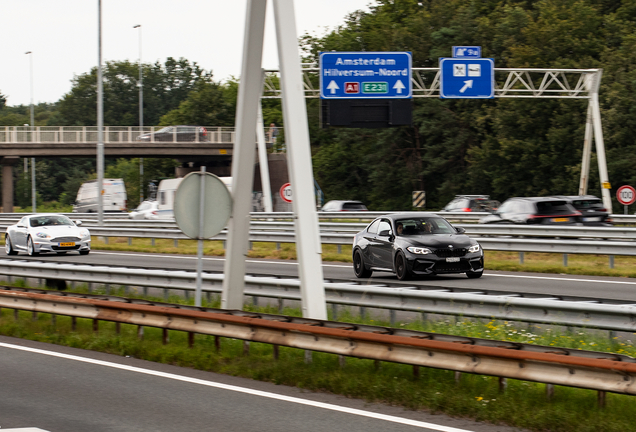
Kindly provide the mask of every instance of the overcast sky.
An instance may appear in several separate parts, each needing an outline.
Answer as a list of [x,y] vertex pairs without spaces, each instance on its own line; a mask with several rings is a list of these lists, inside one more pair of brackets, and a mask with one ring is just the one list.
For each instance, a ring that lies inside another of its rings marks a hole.
[[[144,63],[164,62],[167,57],[184,58],[198,63],[202,68],[213,71],[215,80],[221,80],[240,75],[246,6],[246,0],[102,0],[103,61],[129,60],[137,63],[139,56],[139,32],[132,26],[142,24],[142,59]],[[2,40],[0,44],[0,94],[7,96],[7,105],[30,104],[30,56],[33,60],[34,102],[54,102],[70,91],[72,76],[89,72],[97,63],[97,0],[0,0],[0,9]],[[346,15],[358,9],[367,10],[372,0],[295,0],[296,23],[299,36],[306,32],[319,36],[343,23]],[[271,0],[268,7],[263,68],[278,68],[278,62]]]

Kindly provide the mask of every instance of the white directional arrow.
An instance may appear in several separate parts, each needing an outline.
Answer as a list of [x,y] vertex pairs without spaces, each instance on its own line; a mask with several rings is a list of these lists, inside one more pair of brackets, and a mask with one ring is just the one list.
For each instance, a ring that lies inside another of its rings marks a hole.
[[473,82],[473,80],[466,80],[468,81],[464,81],[464,85],[459,91],[460,93],[464,93],[468,88],[472,88]]
[[332,80],[327,87],[327,89],[331,91],[331,94],[335,94],[336,90],[340,89],[339,88],[339,86],[334,82],[336,81]]
[[401,80],[398,80],[393,87],[393,89],[396,89],[397,93],[400,94],[402,93],[402,90],[406,88],[404,84],[403,84]]

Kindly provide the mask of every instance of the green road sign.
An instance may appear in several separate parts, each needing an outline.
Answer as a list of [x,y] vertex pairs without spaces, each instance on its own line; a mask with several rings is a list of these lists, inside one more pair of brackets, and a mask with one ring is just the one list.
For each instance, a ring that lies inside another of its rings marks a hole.
[[388,82],[362,82],[362,92],[368,94],[383,94],[388,93]]

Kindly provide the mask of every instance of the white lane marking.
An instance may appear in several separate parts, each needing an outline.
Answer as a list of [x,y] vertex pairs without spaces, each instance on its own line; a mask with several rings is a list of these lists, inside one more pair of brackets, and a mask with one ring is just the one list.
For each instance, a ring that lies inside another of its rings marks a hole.
[[[504,277],[530,279],[546,280],[565,281],[583,282],[596,283],[623,284],[632,285],[636,285],[636,282],[622,281],[600,280],[580,279],[574,278],[556,277],[540,276],[518,275],[492,274],[494,273],[485,272],[484,276]],[[158,257],[188,259],[193,260],[197,257],[187,256],[152,254],[135,254],[112,252],[90,252],[93,254],[119,255],[126,256],[151,257],[157,258]],[[247,262],[254,263],[275,264],[298,265],[298,262],[275,261],[253,260],[246,260]],[[352,263],[336,264],[323,264],[323,267],[351,268]],[[216,261],[224,261],[225,259],[221,257],[217,258],[204,258],[205,260]]]
[[505,277],[514,278],[523,278],[530,279],[547,280],[562,281],[585,282],[598,283],[619,284],[636,285],[636,282],[622,281],[600,280],[579,279],[575,278],[556,277],[540,276],[516,275],[508,275],[498,274],[484,273],[485,276]]
[[[196,260],[197,256],[181,255],[151,254],[128,253],[112,252],[99,252],[91,251],[91,254],[99,254],[137,257],[160,258],[179,259],[192,260]],[[254,260],[248,260],[245,262],[254,263],[273,264],[298,265],[298,262],[276,261]],[[323,267],[351,268],[352,264],[351,263],[339,264],[323,264]],[[204,257],[203,260],[214,261],[225,261],[225,258],[221,257],[216,258],[212,257]]]
[[200,385],[262,397],[335,411],[402,424],[444,432],[471,432],[471,431],[403,418],[394,416],[375,413],[367,411],[314,401],[262,391],[230,385],[163,372],[104,361],[50,351],[4,343],[0,343],[2,347],[51,356],[71,360],[139,373]]

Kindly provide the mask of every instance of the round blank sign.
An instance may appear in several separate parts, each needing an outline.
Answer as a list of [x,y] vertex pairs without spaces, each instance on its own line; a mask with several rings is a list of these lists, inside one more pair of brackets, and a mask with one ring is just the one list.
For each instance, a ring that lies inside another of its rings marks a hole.
[[[232,198],[225,184],[216,176],[210,173],[202,172],[190,172],[179,185],[175,194],[174,205],[174,214],[177,225],[188,237],[195,239],[205,239],[215,236],[227,225],[232,209]],[[199,233],[199,217],[201,199],[204,203],[204,220],[202,234]],[[204,179],[203,196],[201,192],[201,179],[202,175]]]

